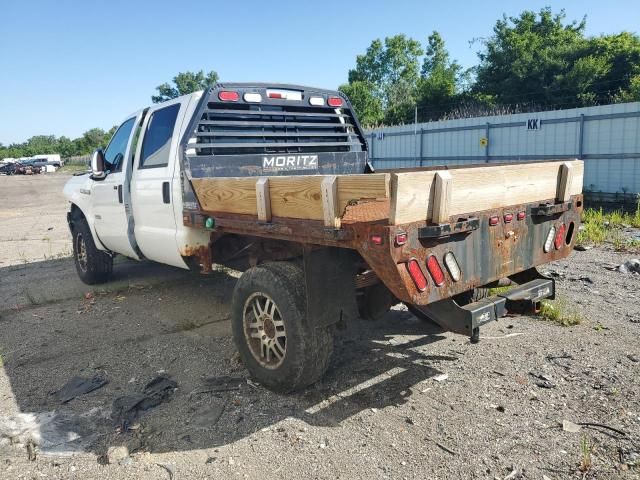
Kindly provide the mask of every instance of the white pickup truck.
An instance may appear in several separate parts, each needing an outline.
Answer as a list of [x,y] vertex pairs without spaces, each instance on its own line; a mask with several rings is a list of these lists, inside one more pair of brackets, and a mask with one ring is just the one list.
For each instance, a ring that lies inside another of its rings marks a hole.
[[[277,391],[292,391],[315,382],[325,372],[332,352],[335,327],[355,317],[375,319],[401,300],[418,316],[478,341],[480,327],[508,313],[536,307],[542,298],[554,298],[554,282],[537,273],[536,266],[570,255],[582,212],[582,162],[574,160],[428,168],[377,172],[369,165],[366,140],[348,99],[339,92],[291,85],[249,84],[219,84],[203,92],[186,95],[133,113],[122,122],[105,150],[97,150],[92,157],[92,172],[71,178],[63,190],[71,205],[68,217],[77,272],[84,283],[93,284],[109,281],[115,255],[150,260],[207,274],[215,263],[243,271],[234,291],[231,308],[234,338],[243,362],[256,380]],[[487,297],[487,287],[500,283],[518,284],[507,293]]]

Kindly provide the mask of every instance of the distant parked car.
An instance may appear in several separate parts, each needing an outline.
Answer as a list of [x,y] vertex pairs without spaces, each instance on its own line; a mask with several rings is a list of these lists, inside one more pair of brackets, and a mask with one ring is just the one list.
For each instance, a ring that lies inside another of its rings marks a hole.
[[16,173],[16,167],[15,163],[1,163],[0,166],[0,174],[5,175],[12,175]]

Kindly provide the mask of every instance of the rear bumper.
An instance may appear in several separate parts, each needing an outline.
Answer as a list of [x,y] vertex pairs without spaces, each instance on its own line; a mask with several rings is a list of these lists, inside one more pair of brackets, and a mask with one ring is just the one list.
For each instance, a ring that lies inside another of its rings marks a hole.
[[500,294],[460,307],[452,298],[418,308],[428,317],[445,329],[457,333],[471,336],[479,327],[504,316],[508,313],[525,313],[537,311],[540,300],[555,298],[555,283],[553,279],[542,276],[536,270],[531,271],[538,277],[511,289],[507,293]]

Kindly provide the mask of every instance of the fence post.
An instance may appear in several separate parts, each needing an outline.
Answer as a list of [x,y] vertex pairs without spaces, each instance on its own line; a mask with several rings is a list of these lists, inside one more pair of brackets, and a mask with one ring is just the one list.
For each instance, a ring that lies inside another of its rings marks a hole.
[[585,115],[581,113],[580,117],[579,130],[579,146],[578,157],[581,161],[583,159],[584,137],[584,129]]
[[419,166],[422,167],[423,165],[423,143],[424,129],[422,128],[420,129],[419,146]]
[[375,169],[374,162],[374,148],[375,132],[371,132],[370,150],[369,155],[369,159],[371,163],[371,164]]
[[485,128],[485,137],[487,141],[487,143],[485,149],[485,163],[489,163],[489,156],[490,140],[489,135],[490,137],[490,122],[487,122]]

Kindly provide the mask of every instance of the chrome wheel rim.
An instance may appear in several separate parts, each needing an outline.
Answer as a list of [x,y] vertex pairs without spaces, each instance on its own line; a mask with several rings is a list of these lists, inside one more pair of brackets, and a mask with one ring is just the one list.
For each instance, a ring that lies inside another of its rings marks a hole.
[[246,341],[253,356],[263,368],[276,369],[283,363],[286,355],[286,331],[283,319],[276,304],[269,295],[261,292],[254,292],[245,302],[243,313],[244,332]]
[[76,256],[79,266],[83,272],[87,272],[87,254],[85,242],[82,234],[78,233],[76,237]]

